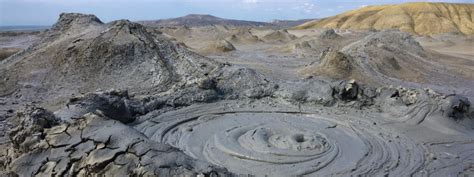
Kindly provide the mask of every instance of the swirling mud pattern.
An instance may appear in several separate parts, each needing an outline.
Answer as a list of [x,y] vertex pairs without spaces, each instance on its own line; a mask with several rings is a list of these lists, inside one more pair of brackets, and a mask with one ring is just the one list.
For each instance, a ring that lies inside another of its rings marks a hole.
[[326,117],[311,113],[271,112],[260,111],[256,112],[238,111],[234,112],[217,112],[208,114],[178,113],[172,117],[180,117],[166,122],[166,115],[154,119],[158,124],[140,128],[152,139],[170,144],[182,150],[192,157],[210,162],[216,165],[224,167],[237,174],[245,174],[279,176],[298,175],[319,176],[334,175],[338,176],[355,175],[368,175],[372,176],[391,175],[408,176],[422,172],[421,168],[424,162],[424,149],[406,137],[383,129],[365,121],[353,118],[349,121],[340,121],[334,117]]

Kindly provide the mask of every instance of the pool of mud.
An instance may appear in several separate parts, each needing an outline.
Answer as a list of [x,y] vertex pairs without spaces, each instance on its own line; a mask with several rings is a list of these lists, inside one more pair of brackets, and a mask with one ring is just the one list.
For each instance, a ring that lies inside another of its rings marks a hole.
[[[392,122],[375,113],[361,111],[357,112],[347,112],[330,109],[316,109],[309,106],[298,107],[284,104],[253,103],[245,104],[232,102],[198,105],[152,117],[134,127],[154,141],[165,143],[182,150],[188,155],[196,159],[202,160],[218,166],[224,167],[234,174],[250,174],[258,176],[350,176],[354,175],[369,176],[427,176],[443,174],[449,175],[462,171],[471,164],[474,156],[474,148],[472,139],[461,134],[450,136],[444,135],[433,138],[427,134],[442,135],[420,125],[403,125]],[[456,137],[458,142],[465,142],[461,146],[453,141],[448,141],[449,137]],[[443,147],[437,146],[444,143]],[[442,159],[436,158],[442,155]],[[457,154],[461,153],[462,158]]]

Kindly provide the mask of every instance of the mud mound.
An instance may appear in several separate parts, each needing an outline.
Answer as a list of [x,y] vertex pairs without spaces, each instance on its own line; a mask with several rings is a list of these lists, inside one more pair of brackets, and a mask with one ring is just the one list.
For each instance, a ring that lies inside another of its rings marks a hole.
[[265,76],[259,73],[254,70],[248,68],[230,67],[226,69],[216,73],[213,77],[216,81],[216,90],[220,93],[224,95],[229,95],[228,98],[244,98],[246,97],[251,98],[260,98],[272,95],[274,91],[278,88],[278,85],[266,79]]
[[300,37],[295,40],[290,41],[286,43],[283,47],[279,48],[279,51],[283,51],[295,54],[302,57],[308,57],[313,58],[319,61],[322,57],[321,56],[325,50],[331,48],[335,50],[340,49],[345,46],[355,41],[358,38],[352,37],[348,37],[346,38],[341,36],[336,33],[332,33],[331,30],[324,30],[320,35],[316,36],[309,36],[305,35]]
[[262,37],[263,40],[270,42],[287,42],[296,39],[297,37],[287,32],[289,31],[286,30],[277,30],[279,31],[274,31],[269,33]]
[[288,51],[297,54],[305,54],[310,53],[311,50],[313,50],[313,48],[310,43],[309,41],[300,41],[302,42],[298,42],[290,44],[286,46]]
[[262,41],[257,37],[258,36],[253,35],[250,29],[238,29],[234,31],[233,31],[229,37],[225,39],[231,42],[240,43],[253,43]]
[[381,81],[388,76],[394,78],[421,83],[426,81],[426,73],[434,72],[428,68],[435,68],[441,66],[434,66],[430,61],[426,60],[429,56],[416,40],[410,35],[406,33],[395,31],[383,31],[368,36],[343,48],[341,51],[352,59],[353,63],[358,69],[366,77]]
[[86,92],[101,89],[113,88],[122,89],[131,88],[131,91],[154,90],[166,90],[176,83],[184,83],[203,76],[217,67],[215,63],[205,58],[190,52],[184,47],[174,43],[164,36],[157,33],[153,34],[148,32],[143,26],[126,20],[121,20],[103,24],[98,19],[91,15],[69,14],[62,14],[59,20],[42,40],[42,42],[15,56],[3,61],[0,71],[6,79],[0,81],[1,90],[0,94],[4,95],[19,89],[32,92],[61,92],[65,91],[76,92]]
[[236,50],[236,49],[233,44],[226,40],[219,40],[221,41],[214,42],[210,44],[202,50],[205,52],[208,53],[221,53],[228,52]]
[[332,50],[328,50],[322,54],[321,58],[319,63],[314,63],[304,68],[300,71],[304,74],[325,75],[337,79],[349,78],[353,78],[353,73],[356,69],[352,60],[348,56],[343,53],[336,51]]
[[336,33],[334,29],[328,29],[326,30],[325,30],[322,32],[321,33],[319,36],[320,39],[336,39],[342,37]]
[[[229,84],[228,89],[243,92],[237,93],[232,93],[228,91],[219,96],[217,88],[207,89],[197,88],[200,80],[207,79],[211,76],[216,80],[226,77],[218,74],[239,75],[237,68],[224,65],[190,51],[185,46],[169,38],[160,32],[126,20],[115,21],[104,24],[89,15],[63,14],[54,28],[46,33],[40,42],[8,59],[3,61],[0,67],[0,73],[3,77],[0,81],[0,95],[13,104],[11,110],[20,103],[36,102],[40,101],[45,107],[56,109],[72,95],[77,95],[93,91],[113,89],[126,90],[133,94],[144,95],[160,95],[168,105],[187,105],[197,102],[204,102],[237,95],[243,97],[260,94],[244,94],[245,90],[252,93],[252,88],[243,88],[239,85]],[[266,82],[263,77],[252,76],[256,72],[249,72],[242,77],[229,78],[231,83],[237,83],[242,82],[249,85],[259,85]],[[219,50],[231,50],[232,46],[225,44],[217,46]],[[7,109],[1,111],[7,112]]]
[[389,29],[398,29],[402,31],[420,35],[430,35],[451,32],[456,32],[468,35],[474,34],[474,22],[471,17],[474,10],[474,4],[461,4],[439,3],[432,3],[422,2],[420,3],[409,3],[394,5],[369,6],[347,12],[331,17],[319,20],[312,21],[296,27],[297,29],[318,28],[329,28],[352,29],[360,30],[361,29],[374,29],[378,30]]
[[[56,31],[78,30],[81,30],[89,28],[90,26],[101,25],[104,23],[94,15],[88,15],[76,13],[62,13],[59,18],[57,22],[52,26],[51,30]],[[75,31],[71,31],[71,33],[73,32]]]
[[[400,84],[405,82],[437,84],[442,80],[449,80],[453,78],[452,74],[455,71],[445,71],[445,66],[431,61],[433,55],[423,49],[420,45],[410,34],[392,30],[386,30],[384,31],[372,33],[357,41],[349,44],[338,51],[334,49],[322,52],[319,58],[300,70],[303,75],[323,75],[338,79],[357,79],[367,84],[378,85],[392,84],[395,83]],[[437,78],[430,77],[437,74]],[[446,72],[438,72],[442,70]]]

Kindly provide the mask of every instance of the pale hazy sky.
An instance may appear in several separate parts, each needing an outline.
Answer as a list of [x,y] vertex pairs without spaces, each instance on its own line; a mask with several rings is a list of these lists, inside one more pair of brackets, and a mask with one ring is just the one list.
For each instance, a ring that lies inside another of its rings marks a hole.
[[[292,19],[319,18],[334,15],[352,9],[367,5],[386,4],[409,2],[413,2],[417,0],[0,0],[0,26],[11,25],[51,25],[57,20],[58,16],[61,12],[76,12],[94,14],[99,17],[102,21],[106,22],[119,19],[140,20],[146,20],[168,18],[183,16],[187,14],[211,14],[219,17],[246,20],[263,21],[270,21],[273,19]],[[474,0],[446,0],[442,2],[474,3]]]

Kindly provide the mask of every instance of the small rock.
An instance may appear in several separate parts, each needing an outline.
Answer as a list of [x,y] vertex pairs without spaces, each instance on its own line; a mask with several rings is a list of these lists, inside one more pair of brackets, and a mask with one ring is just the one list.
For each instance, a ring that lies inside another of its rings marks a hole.
[[469,111],[471,103],[468,99],[468,98],[457,95],[453,95],[455,96],[450,96],[446,98],[446,102],[443,104],[442,109],[444,116],[445,116],[457,119],[462,119],[463,117],[467,117],[466,115]]
[[198,81],[198,87],[202,89],[208,90],[211,89],[215,89],[216,87],[216,81],[213,79],[209,78],[205,78]]

